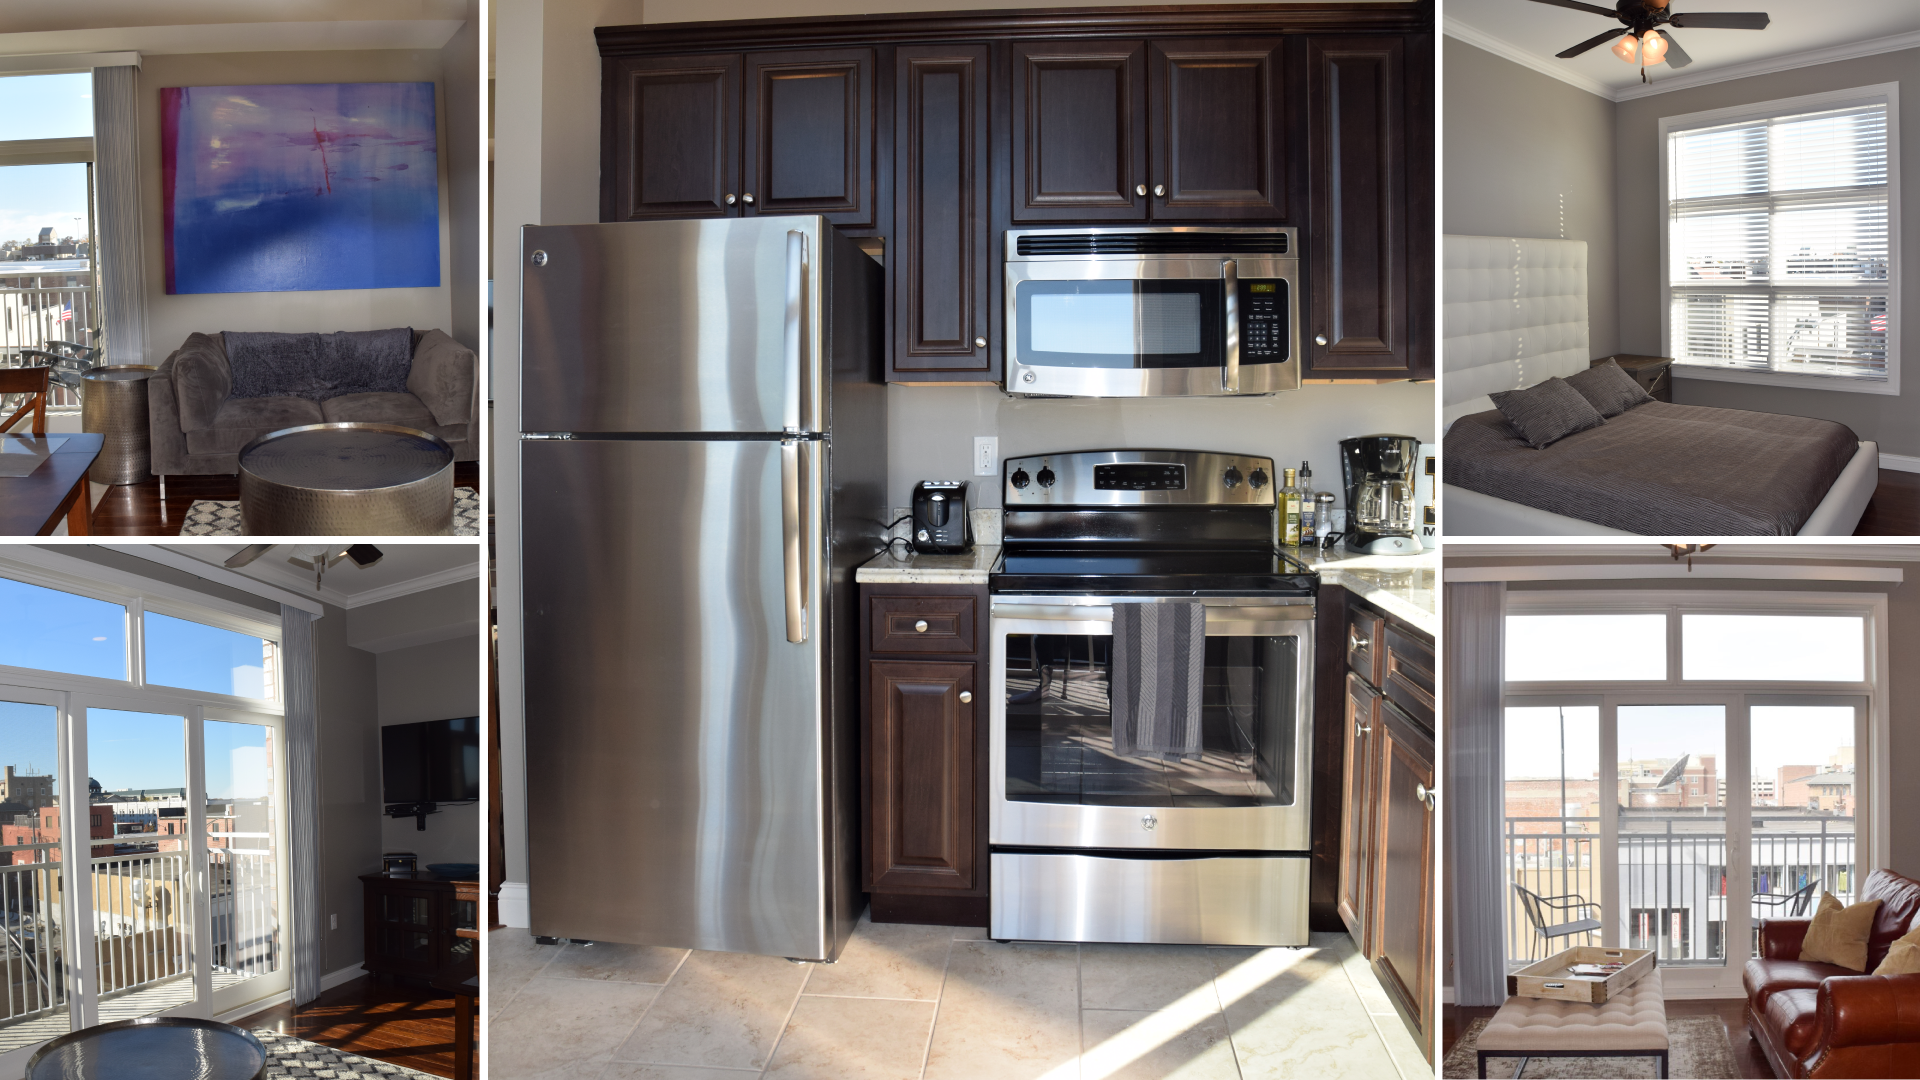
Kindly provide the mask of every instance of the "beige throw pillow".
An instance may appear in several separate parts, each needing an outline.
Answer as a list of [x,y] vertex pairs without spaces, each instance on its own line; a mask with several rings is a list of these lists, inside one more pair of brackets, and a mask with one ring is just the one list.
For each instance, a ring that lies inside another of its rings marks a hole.
[[1844,907],[1829,891],[1823,896],[1804,938],[1799,959],[1804,962],[1826,962],[1863,974],[1866,968],[1867,944],[1881,900],[1871,900]]
[[1876,975],[1920,974],[1920,944],[1907,943],[1903,940],[1894,944],[1885,958],[1872,974]]

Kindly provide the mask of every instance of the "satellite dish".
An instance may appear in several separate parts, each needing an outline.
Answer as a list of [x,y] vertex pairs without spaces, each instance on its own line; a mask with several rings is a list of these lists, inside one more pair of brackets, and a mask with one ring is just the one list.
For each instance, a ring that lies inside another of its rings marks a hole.
[[1655,790],[1663,789],[1677,783],[1681,777],[1690,758],[1691,754],[1683,754],[1667,770],[1654,786]]

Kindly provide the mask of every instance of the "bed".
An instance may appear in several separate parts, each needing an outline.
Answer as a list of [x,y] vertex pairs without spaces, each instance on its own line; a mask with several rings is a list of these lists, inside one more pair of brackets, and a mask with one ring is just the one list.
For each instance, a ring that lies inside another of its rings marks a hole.
[[1448,235],[1444,245],[1442,521],[1449,536],[1522,535],[1851,535],[1877,485],[1878,447],[1839,424],[1812,418],[1648,402],[1538,450],[1523,442],[1494,407],[1489,395],[1575,374],[1589,367],[1584,242]]

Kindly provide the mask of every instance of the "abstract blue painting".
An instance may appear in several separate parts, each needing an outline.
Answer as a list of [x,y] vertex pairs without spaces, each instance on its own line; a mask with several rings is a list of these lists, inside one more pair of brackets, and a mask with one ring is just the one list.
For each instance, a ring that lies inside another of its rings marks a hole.
[[163,213],[167,294],[432,287],[440,285],[440,246],[434,86],[433,82],[184,87],[162,88]]

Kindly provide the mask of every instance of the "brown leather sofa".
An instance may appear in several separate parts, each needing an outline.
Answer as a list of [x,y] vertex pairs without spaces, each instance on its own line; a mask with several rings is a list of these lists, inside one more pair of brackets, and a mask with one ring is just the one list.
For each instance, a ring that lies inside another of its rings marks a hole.
[[1777,1076],[1784,1078],[1920,1078],[1920,975],[1872,976],[1894,940],[1920,924],[1920,881],[1880,869],[1869,876],[1858,900],[1881,900],[1869,940],[1866,975],[1825,963],[1802,962],[1798,958],[1810,919],[1770,919],[1760,922],[1760,957],[1747,961],[1743,979],[1747,995],[1746,1018],[1749,1034],[1760,1046]]

